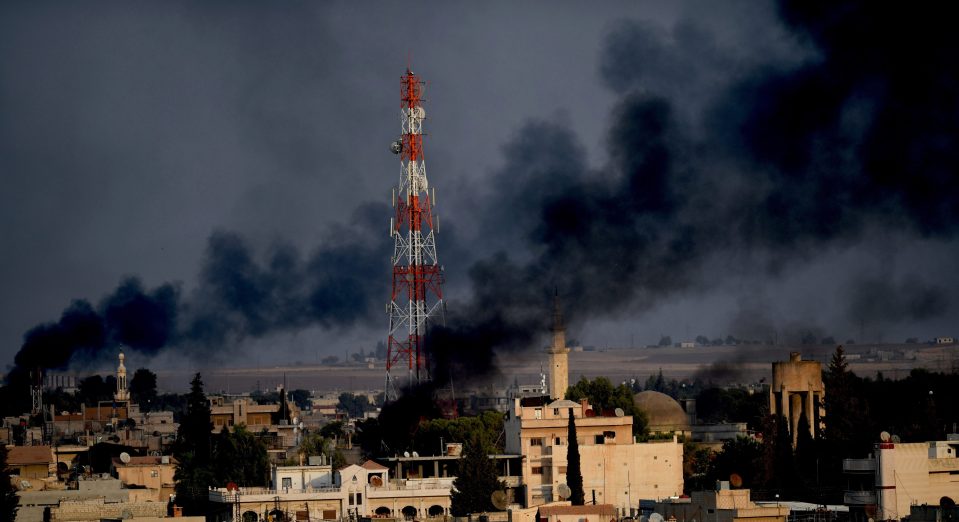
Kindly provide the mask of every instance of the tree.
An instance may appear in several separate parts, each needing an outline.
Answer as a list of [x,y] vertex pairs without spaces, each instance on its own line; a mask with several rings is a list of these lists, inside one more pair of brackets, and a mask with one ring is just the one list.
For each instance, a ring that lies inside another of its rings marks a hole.
[[0,520],[15,520],[18,507],[19,498],[14,487],[11,485],[11,475],[10,471],[7,467],[7,450],[5,444],[0,444]]
[[585,497],[581,467],[578,441],[573,408],[569,408],[568,436],[567,457],[567,484],[571,492],[569,499],[572,505],[584,505]]
[[[565,398],[577,402],[585,398],[597,411],[612,411],[619,407],[624,413],[633,416],[633,433],[637,435],[643,435],[648,421],[643,411],[636,407],[632,390],[628,385],[624,384],[614,387],[611,381],[605,377],[598,377],[591,381],[582,376],[579,381],[567,390]],[[654,378],[653,385],[658,381]]]
[[483,441],[481,436],[476,436],[466,444],[464,453],[459,462],[459,472],[453,483],[453,490],[451,494],[451,514],[460,517],[475,513],[489,512],[495,509],[492,503],[491,496],[496,490],[505,490],[505,484],[498,479],[495,465],[484,449],[489,441]]
[[335,446],[334,441],[318,433],[309,433],[303,437],[298,448],[298,453],[303,455],[304,458],[323,455],[333,467],[333,469],[338,469],[346,464],[346,460],[342,453]]
[[363,395],[356,395],[352,393],[345,392],[340,394],[339,398],[338,409],[345,411],[352,418],[362,418],[367,410],[368,411],[371,405],[368,398]]
[[662,336],[658,344],[661,347],[668,347],[673,345],[672,341],[671,336]]
[[211,452],[211,432],[212,428],[209,404],[204,393],[201,375],[197,373],[191,383],[191,390],[187,397],[187,410],[180,425],[174,451],[178,463],[174,478],[175,482],[176,503],[184,508],[185,513],[191,515],[205,515],[209,486],[214,485],[215,479],[212,471]]
[[129,388],[131,399],[140,406],[142,411],[150,411],[157,400],[157,378],[156,374],[146,368],[139,368],[134,373],[129,384]]
[[266,445],[243,425],[237,425],[230,433],[225,426],[214,439],[213,452],[213,470],[217,485],[222,487],[231,482],[246,487],[258,487],[267,485],[270,466]]

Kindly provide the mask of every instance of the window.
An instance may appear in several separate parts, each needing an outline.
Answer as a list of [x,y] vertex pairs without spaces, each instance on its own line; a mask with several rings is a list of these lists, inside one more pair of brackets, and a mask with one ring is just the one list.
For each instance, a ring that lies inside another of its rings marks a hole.
[[533,446],[543,446],[543,439],[541,438],[531,438],[530,441],[530,445]]
[[356,503],[357,505],[362,504],[362,493],[356,493]]
[[553,415],[555,416],[559,416],[559,410],[558,408],[554,408],[553,411]]
[[562,440],[560,437],[556,437],[555,440],[555,445],[560,446],[558,445],[562,445]]
[[534,475],[542,475],[543,473],[543,469],[540,465],[536,467],[532,467],[531,472]]
[[159,474],[158,470],[154,469],[155,470],[151,470],[151,476],[152,478],[156,478],[160,475]]
[[605,436],[603,437],[610,439],[614,439],[616,435],[617,434],[613,431],[604,431],[603,435]]
[[540,408],[536,408],[534,411],[534,418],[537,419],[542,419],[542,409]]
[[604,444],[604,436],[602,435],[595,435],[594,442],[596,444]]
[[288,489],[292,487],[292,478],[286,477],[288,478],[282,478],[282,486],[284,489]]
[[560,466],[558,469],[558,473],[561,474],[566,474],[567,472],[567,466]]

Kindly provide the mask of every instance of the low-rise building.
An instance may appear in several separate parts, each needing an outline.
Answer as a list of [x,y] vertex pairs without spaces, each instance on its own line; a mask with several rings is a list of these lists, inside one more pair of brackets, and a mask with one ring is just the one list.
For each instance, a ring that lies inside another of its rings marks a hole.
[[8,449],[7,465],[12,474],[16,474],[22,479],[34,480],[41,479],[45,479],[51,475],[51,464],[53,461],[53,452],[51,446],[15,446]]
[[559,486],[567,482],[567,459],[569,414],[573,415],[577,431],[584,491],[589,499],[595,494],[596,503],[614,505],[623,516],[642,499],[659,499],[683,494],[683,447],[674,436],[667,440],[637,444],[632,433],[632,417],[618,413],[595,412],[585,400],[579,403],[566,400],[548,401],[543,398],[515,399],[505,421],[506,453],[523,455],[524,505],[532,507],[560,500]]
[[749,489],[730,489],[724,484],[715,491],[694,491],[690,497],[665,499],[655,504],[654,511],[669,520],[697,520],[713,522],[786,522],[790,509],[785,504],[760,505],[751,501]]
[[113,458],[111,464],[111,474],[128,487],[139,487],[146,490],[141,497],[150,499],[159,502],[166,502],[174,491],[174,476],[177,460],[168,456],[127,456],[124,463],[124,457]]

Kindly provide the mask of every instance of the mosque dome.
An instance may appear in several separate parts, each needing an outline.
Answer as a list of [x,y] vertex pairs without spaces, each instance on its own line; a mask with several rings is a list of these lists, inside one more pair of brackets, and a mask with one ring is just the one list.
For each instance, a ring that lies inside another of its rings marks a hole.
[[648,427],[650,432],[684,432],[690,429],[687,415],[678,402],[668,395],[650,390],[635,394],[633,403],[646,414],[648,419]]

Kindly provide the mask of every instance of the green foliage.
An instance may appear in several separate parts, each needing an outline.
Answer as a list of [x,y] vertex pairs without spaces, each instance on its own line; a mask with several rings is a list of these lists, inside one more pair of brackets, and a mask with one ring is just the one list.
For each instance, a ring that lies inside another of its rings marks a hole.
[[301,411],[309,409],[311,405],[311,394],[308,390],[300,389],[295,389],[290,392],[290,396],[291,400]]
[[212,428],[209,404],[203,391],[203,383],[198,372],[191,382],[191,390],[187,397],[187,410],[181,422],[174,451],[178,464],[174,478],[177,504],[183,507],[186,514],[204,514],[208,501],[207,489],[215,483],[211,459],[211,432]]
[[569,499],[572,505],[584,505],[585,497],[578,440],[573,408],[569,408],[567,459],[567,484],[571,490],[571,494]]
[[131,398],[135,403],[139,404],[142,411],[151,411],[157,401],[157,378],[156,374],[146,368],[139,368],[134,373],[129,384],[129,389]]
[[324,436],[320,433],[308,433],[302,439],[297,451],[305,457],[325,455],[335,470],[346,464],[346,460],[342,453],[335,446],[333,440]]
[[491,498],[494,491],[505,490],[505,483],[499,480],[495,465],[484,449],[488,443],[483,441],[479,436],[466,443],[463,455],[459,462],[459,471],[453,483],[453,490],[451,494],[451,511],[454,516],[463,516],[495,510]]
[[321,428],[319,433],[322,437],[330,439],[341,438],[345,436],[344,427],[344,423],[341,421],[335,421],[325,425]]
[[7,466],[7,458],[8,452],[4,444],[0,444],[0,520],[15,520],[18,507],[19,498],[14,487],[11,485],[11,473]]
[[213,437],[213,471],[217,487],[225,487],[228,483],[233,482],[244,487],[259,487],[268,485],[270,464],[266,445],[256,436],[248,431],[244,425],[237,425],[231,433],[224,427],[220,433]]
[[372,405],[367,397],[363,395],[357,395],[345,392],[340,394],[337,408],[346,412],[352,418],[362,418],[365,412],[372,410]]
[[486,411],[476,416],[462,417],[451,419],[434,419],[421,421],[413,446],[416,451],[423,455],[438,454],[442,451],[440,447],[441,441],[445,443],[456,442],[464,443],[475,438],[483,445],[483,450],[488,453],[498,453],[503,451],[503,443],[504,417],[502,413],[491,411]]
[[568,389],[565,398],[577,402],[584,398],[598,411],[610,411],[620,408],[628,415],[633,416],[633,434],[640,436],[645,436],[648,424],[648,417],[636,406],[631,388],[624,383],[614,387],[610,380],[605,377],[598,377],[591,381],[582,376],[579,381]]
[[696,399],[696,408],[699,419],[704,423],[746,422],[750,430],[756,430],[760,429],[768,408],[768,395],[760,393],[751,394],[745,389],[726,389],[711,387],[700,392]]

